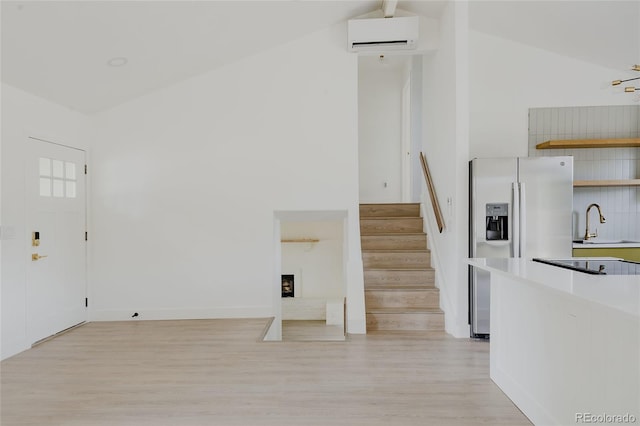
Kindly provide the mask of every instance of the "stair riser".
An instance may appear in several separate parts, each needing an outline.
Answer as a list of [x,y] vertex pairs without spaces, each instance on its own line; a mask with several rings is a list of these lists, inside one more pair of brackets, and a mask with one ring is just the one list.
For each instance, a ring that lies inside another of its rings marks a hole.
[[414,285],[435,287],[435,271],[431,269],[432,270],[410,270],[406,271],[380,270],[364,270],[364,278],[365,286],[387,286],[393,288],[393,286],[409,286]]
[[431,290],[365,290],[365,303],[367,309],[386,308],[399,308],[403,307],[410,308],[416,308],[435,309],[439,308],[439,293],[437,289]]
[[398,233],[419,233],[423,232],[423,222],[421,218],[396,218],[392,219],[360,219],[360,230],[362,235],[364,235]]
[[363,250],[382,249],[421,250],[427,249],[427,239],[425,234],[409,235],[397,235],[361,236],[361,246]]
[[360,217],[420,217],[420,208],[419,204],[362,204],[360,207]]
[[391,331],[442,331],[444,328],[444,315],[441,313],[390,313],[388,314],[368,313],[366,317],[367,327],[367,331],[376,331],[380,330]]
[[430,266],[430,252],[407,253],[402,252],[396,253],[391,252],[385,253],[371,253],[363,252],[362,255],[364,268],[381,269],[385,268],[398,269],[429,268]]

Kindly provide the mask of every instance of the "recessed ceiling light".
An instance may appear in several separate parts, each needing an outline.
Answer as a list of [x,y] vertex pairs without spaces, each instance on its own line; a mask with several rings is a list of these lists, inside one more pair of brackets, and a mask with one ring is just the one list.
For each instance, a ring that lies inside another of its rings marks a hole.
[[125,65],[128,63],[128,59],[124,57],[116,57],[107,61],[107,65],[113,67],[120,67]]

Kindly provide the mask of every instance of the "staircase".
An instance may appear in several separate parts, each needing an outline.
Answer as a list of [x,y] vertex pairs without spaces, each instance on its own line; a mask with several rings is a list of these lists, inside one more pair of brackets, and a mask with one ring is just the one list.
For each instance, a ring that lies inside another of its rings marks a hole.
[[420,204],[360,204],[360,223],[362,254],[364,270],[365,300],[367,331],[444,331],[444,314],[439,308],[439,291],[434,284],[434,270],[430,265],[430,252],[427,248],[427,237],[423,230],[423,221],[420,215]]

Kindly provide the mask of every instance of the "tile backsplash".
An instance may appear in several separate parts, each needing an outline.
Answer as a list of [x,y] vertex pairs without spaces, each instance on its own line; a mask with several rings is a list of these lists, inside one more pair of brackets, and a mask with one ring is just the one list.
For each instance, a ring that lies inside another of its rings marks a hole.
[[[622,106],[535,108],[529,110],[529,126],[528,155],[532,157],[569,155],[574,157],[574,180],[607,180],[640,179],[640,148],[600,148],[554,149],[538,150],[535,145],[548,140],[563,139],[636,138],[640,137],[640,106],[632,105]],[[603,239],[623,239],[640,240],[640,186],[619,186],[617,187],[575,187],[573,199],[573,233],[575,239],[583,238],[585,231],[585,215],[587,206],[592,203],[599,204],[606,219],[606,223],[600,224],[594,208],[590,213],[590,231],[597,229],[599,237]]]

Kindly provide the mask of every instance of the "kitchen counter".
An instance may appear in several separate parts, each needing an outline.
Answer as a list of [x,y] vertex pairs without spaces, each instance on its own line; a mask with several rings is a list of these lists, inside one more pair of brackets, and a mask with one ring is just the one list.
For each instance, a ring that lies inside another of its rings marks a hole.
[[605,240],[598,240],[597,238],[592,242],[573,242],[573,248],[597,249],[600,248],[640,248],[640,241],[629,241],[625,240],[621,241]]
[[528,259],[470,259],[468,264],[489,272],[491,276],[490,345],[490,374],[492,379],[534,424],[558,425],[584,423],[585,415],[632,416],[640,422],[640,319],[640,276],[624,276],[592,275],[535,262]]
[[[532,285],[539,285],[592,303],[601,305],[640,318],[640,276],[600,275],[594,275],[539,263],[524,259],[490,258],[492,259],[470,259],[469,264],[490,272],[505,275]],[[589,258],[575,258],[589,260]]]

